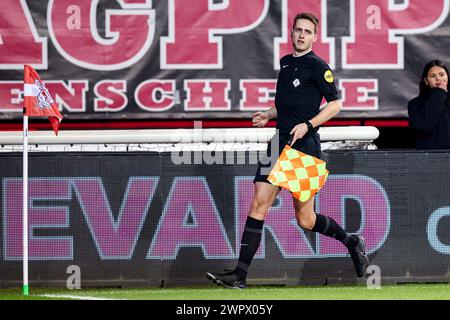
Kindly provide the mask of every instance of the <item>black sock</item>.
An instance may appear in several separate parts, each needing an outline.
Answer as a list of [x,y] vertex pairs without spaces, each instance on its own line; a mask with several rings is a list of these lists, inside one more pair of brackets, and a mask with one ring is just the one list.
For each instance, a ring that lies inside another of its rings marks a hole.
[[258,249],[261,241],[262,232],[264,221],[258,220],[248,216],[246,222],[244,230],[242,237],[239,258],[238,263],[234,271],[237,275],[239,280],[245,280],[247,275],[248,269],[252,260]]
[[327,236],[334,238],[343,243],[346,247],[351,248],[356,246],[358,240],[353,236],[349,234],[333,219],[324,215],[316,214],[316,221],[314,226],[312,229],[313,232],[318,232]]

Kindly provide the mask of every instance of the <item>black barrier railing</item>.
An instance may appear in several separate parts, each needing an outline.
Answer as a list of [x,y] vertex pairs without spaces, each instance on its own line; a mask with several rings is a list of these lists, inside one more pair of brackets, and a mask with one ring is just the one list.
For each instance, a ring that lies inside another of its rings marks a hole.
[[[82,286],[145,286],[207,284],[204,271],[218,271],[235,266],[243,227],[253,192],[252,180],[256,169],[256,164],[174,164],[172,153],[139,152],[135,153],[48,153],[30,154],[29,167],[30,283],[60,286],[66,284],[69,266],[79,267]],[[385,282],[449,281],[450,259],[450,154],[445,152],[385,151],[330,151],[323,154],[331,174],[325,186],[316,197],[316,211],[332,217],[349,232],[355,232],[364,236],[371,263]],[[336,240],[302,230],[296,225],[290,193],[283,191],[279,195],[266,220],[261,245],[250,268],[248,284],[277,284],[282,285],[362,282],[355,277],[352,263],[345,248]],[[21,284],[22,234],[22,207],[21,154],[10,153],[0,156],[1,188],[0,287]],[[250,153],[236,152],[236,159],[251,159]]]

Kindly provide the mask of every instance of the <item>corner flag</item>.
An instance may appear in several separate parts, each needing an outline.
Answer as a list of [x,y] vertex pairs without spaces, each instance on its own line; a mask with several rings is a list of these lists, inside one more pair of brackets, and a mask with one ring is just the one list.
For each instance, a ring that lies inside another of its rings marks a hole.
[[59,125],[62,119],[62,116],[58,109],[58,107],[52,98],[49,92],[35,70],[30,65],[25,65],[24,70],[24,102],[25,106],[24,115],[32,117],[35,116],[47,116],[56,135],[58,134]]
[[58,134],[59,125],[62,119],[61,115],[56,104],[37,73],[30,65],[24,65],[24,104],[23,127],[23,222],[22,227],[23,243],[23,295],[29,296],[28,273],[28,238],[29,234],[28,221],[28,133],[28,117],[43,116],[47,116],[56,135]]

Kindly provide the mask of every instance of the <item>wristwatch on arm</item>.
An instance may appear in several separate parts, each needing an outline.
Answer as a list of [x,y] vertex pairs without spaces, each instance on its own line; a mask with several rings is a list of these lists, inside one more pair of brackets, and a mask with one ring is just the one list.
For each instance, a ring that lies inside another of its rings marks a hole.
[[306,120],[308,121],[305,121],[306,126],[307,124],[308,131],[311,131],[313,129],[313,125],[309,122],[311,121]]

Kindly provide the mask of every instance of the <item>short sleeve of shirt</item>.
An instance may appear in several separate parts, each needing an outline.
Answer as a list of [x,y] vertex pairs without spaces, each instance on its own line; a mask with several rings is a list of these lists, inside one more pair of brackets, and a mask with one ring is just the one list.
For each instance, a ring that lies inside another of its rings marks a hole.
[[334,75],[332,71],[328,65],[323,62],[319,62],[315,68],[314,74],[315,80],[318,86],[321,93],[325,98],[327,102],[333,101],[339,99],[338,93],[334,81]]

